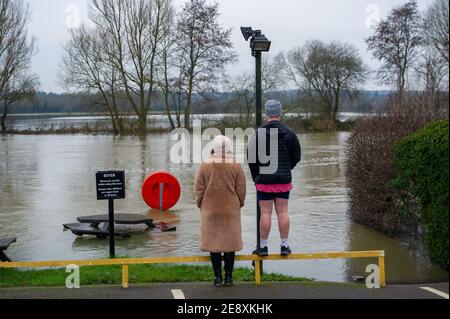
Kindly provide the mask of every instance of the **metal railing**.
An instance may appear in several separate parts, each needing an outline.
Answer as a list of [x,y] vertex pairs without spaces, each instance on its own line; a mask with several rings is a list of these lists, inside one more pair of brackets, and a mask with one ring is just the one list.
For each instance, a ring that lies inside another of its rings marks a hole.
[[[32,268],[65,267],[70,265],[85,266],[97,266],[118,265],[122,265],[122,288],[129,288],[129,265],[157,264],[195,263],[210,262],[210,257],[204,256],[190,256],[188,257],[164,257],[142,258],[107,259],[91,260],[78,260],[56,261],[26,262],[6,262],[0,263],[0,268]],[[327,252],[311,253],[293,254],[289,256],[274,255],[270,255],[266,257],[260,257],[256,255],[242,255],[236,256],[236,261],[255,261],[255,285],[261,285],[261,279],[260,263],[256,261],[287,260],[309,260],[332,259],[374,258],[378,258],[378,264],[380,276],[380,287],[386,287],[385,270],[385,251],[365,251],[343,252]]]

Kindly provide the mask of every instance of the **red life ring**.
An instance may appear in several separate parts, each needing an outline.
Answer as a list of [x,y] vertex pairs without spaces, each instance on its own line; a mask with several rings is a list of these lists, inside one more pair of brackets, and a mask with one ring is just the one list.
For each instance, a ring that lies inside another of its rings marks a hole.
[[[142,196],[147,205],[152,208],[155,209],[169,210],[178,203],[181,195],[181,187],[180,183],[177,178],[168,172],[163,171],[159,171],[152,174],[147,177],[143,184],[142,189]],[[161,191],[163,193],[162,202],[160,197]]]

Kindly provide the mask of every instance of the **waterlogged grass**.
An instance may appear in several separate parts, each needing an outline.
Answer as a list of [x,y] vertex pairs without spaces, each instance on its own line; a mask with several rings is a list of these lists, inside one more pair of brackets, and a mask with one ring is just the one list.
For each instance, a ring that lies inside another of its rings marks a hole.
[[[194,282],[210,282],[213,278],[212,270],[210,266],[177,265],[129,265],[129,282],[137,284],[150,283]],[[65,272],[65,268],[60,268],[56,269],[32,270],[6,269],[0,269],[0,288],[15,287],[65,287],[66,278],[70,274]],[[121,266],[108,266],[80,267],[80,285],[84,286],[93,285],[116,284],[121,284],[122,273]],[[237,268],[234,273],[234,278],[235,282],[254,282],[254,277],[253,270],[248,268]],[[304,278],[297,278],[275,273],[263,274],[262,280],[270,282],[291,281],[311,281]]]

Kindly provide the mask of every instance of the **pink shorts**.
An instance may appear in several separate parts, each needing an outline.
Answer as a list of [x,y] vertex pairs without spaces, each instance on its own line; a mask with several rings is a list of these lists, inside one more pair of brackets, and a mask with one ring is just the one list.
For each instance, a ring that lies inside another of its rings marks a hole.
[[292,183],[288,183],[290,184],[277,184],[267,185],[257,184],[256,187],[257,191],[265,193],[284,193],[292,191],[293,187]]

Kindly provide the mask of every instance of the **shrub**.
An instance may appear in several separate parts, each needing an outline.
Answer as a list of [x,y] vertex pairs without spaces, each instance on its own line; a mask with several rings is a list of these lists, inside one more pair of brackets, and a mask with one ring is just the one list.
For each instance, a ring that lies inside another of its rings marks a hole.
[[336,124],[333,119],[328,116],[324,116],[318,115],[319,116],[314,116],[307,118],[302,117],[304,116],[289,117],[283,120],[285,123],[297,132],[328,132],[336,130]]
[[356,124],[352,133],[346,144],[347,161],[346,179],[349,198],[349,215],[353,221],[380,230],[392,236],[404,226],[403,221],[412,221],[414,216],[402,216],[401,204],[402,197],[399,191],[394,188],[390,187],[390,182],[398,176],[394,163],[393,152],[394,143],[423,127],[428,123],[442,116],[440,113],[432,111],[424,101],[422,97],[412,96],[405,100],[405,105],[399,106],[389,100],[380,113],[376,115],[360,120]]
[[388,183],[396,177],[396,170],[393,161],[393,146],[395,142],[414,131],[422,125],[421,121],[410,118],[406,113],[404,116],[394,115],[387,116],[382,114],[359,121],[355,127],[352,135],[347,142],[346,150],[348,159],[346,177],[349,199],[349,213],[353,221],[369,226],[392,235],[397,231],[400,225],[401,218],[397,203],[399,198],[392,188],[388,187]]
[[336,124],[334,120],[330,117],[326,116],[323,116],[313,119],[311,127],[311,131],[316,132],[322,132],[335,131],[336,129]]
[[448,232],[449,216],[449,173],[448,169],[449,159],[449,120],[435,122],[428,125],[423,129],[397,142],[394,148],[394,159],[395,165],[399,172],[399,176],[396,180],[395,184],[406,190],[419,200],[421,210],[421,221],[426,225],[426,242],[432,258],[448,268],[449,262],[448,250],[449,244]]

